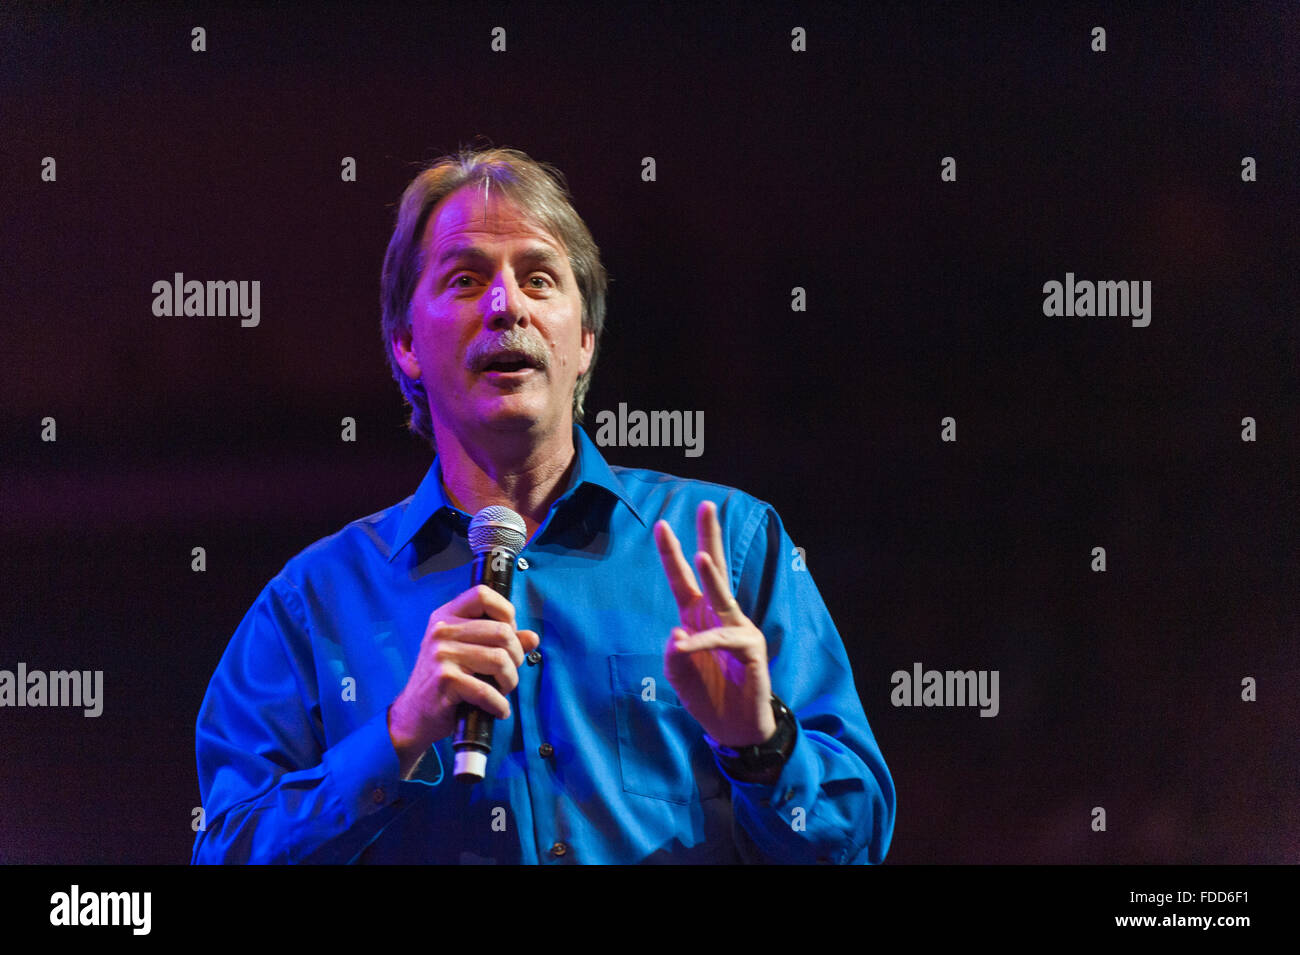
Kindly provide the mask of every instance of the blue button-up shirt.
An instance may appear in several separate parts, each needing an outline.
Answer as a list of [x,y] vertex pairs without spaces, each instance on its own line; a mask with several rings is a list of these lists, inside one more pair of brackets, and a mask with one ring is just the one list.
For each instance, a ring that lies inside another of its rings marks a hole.
[[[385,863],[880,862],[888,849],[894,821],[895,789],[857,696],[844,647],[821,597],[772,507],[738,490],[650,471],[611,467],[581,428],[574,426],[576,465],[565,491],[519,556],[512,593],[519,627],[540,634],[539,653],[520,668],[509,719],[498,720],[485,780],[470,787],[453,778],[450,739],[431,746],[411,778],[403,780],[387,727],[387,709],[406,684],[433,610],[468,588],[472,555],[466,539],[469,516],[447,500],[437,458],[412,498],[351,524],[297,554],[264,589],[238,627],[209,686],[197,722],[197,755],[205,824],[195,840],[193,862],[381,862]],[[724,773],[664,674],[664,650],[679,616],[652,537],[654,521],[666,519],[690,554],[697,506],[706,499],[717,502],[733,594],[767,641],[773,690],[795,713],[799,725],[794,750],[774,785],[735,781]]]

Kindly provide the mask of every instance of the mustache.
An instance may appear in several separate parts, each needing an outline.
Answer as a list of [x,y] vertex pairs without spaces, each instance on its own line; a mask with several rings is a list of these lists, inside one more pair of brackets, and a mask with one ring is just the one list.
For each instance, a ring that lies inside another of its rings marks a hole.
[[490,364],[504,355],[512,353],[526,358],[539,369],[544,370],[549,367],[549,354],[542,343],[517,327],[513,327],[505,332],[495,337],[475,340],[468,348],[465,359],[465,367],[472,372],[481,372]]

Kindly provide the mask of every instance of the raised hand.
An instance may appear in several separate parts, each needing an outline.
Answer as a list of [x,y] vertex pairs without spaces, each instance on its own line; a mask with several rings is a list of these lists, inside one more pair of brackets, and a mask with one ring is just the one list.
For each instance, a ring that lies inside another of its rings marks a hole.
[[666,521],[656,522],[654,533],[661,560],[679,611],[681,626],[672,629],[665,652],[665,674],[686,709],[716,741],[731,748],[763,743],[774,735],[776,727],[771,705],[771,691],[765,637],[742,611],[731,592],[716,505],[704,501],[696,513],[698,549],[694,565],[703,586],[699,585],[675,535]]

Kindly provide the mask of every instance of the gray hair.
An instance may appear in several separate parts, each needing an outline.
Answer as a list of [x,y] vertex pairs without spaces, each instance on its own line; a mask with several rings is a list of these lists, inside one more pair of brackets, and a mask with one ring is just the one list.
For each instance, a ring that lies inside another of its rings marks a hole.
[[394,358],[392,343],[397,332],[410,332],[410,304],[425,264],[423,234],[430,215],[440,201],[462,186],[483,184],[485,192],[492,185],[559,241],[569,258],[582,300],[582,328],[594,334],[596,348],[587,371],[577,379],[573,404],[574,422],[582,422],[584,400],[594,368],[605,317],[607,278],[598,249],[588,229],[571,204],[571,197],[563,174],[551,164],[537,162],[519,150],[504,148],[475,149],[462,148],[458,155],[442,156],[427,167],[407,186],[400,201],[395,228],[385,253],[381,281],[382,330],[386,356],[394,376],[410,408],[409,430],[436,446],[424,382],[408,378]]

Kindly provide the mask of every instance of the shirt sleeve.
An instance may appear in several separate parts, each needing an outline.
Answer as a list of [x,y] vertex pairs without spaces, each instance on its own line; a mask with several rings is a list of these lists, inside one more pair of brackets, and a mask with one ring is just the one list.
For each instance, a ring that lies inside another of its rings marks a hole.
[[855,688],[850,664],[841,639],[810,574],[773,508],[765,504],[751,522],[753,532],[739,534],[735,591],[738,601],[767,639],[772,688],[796,716],[798,727],[795,747],[774,784],[731,782],[739,842],[756,861],[791,863],[881,863],[889,847],[895,818],[895,789]]
[[269,582],[238,627],[210,683],[197,720],[196,749],[204,822],[194,841],[192,863],[352,862],[427,786],[419,782],[401,780],[397,756],[388,733],[386,708],[328,747],[322,724],[310,635],[299,595],[282,575]]

